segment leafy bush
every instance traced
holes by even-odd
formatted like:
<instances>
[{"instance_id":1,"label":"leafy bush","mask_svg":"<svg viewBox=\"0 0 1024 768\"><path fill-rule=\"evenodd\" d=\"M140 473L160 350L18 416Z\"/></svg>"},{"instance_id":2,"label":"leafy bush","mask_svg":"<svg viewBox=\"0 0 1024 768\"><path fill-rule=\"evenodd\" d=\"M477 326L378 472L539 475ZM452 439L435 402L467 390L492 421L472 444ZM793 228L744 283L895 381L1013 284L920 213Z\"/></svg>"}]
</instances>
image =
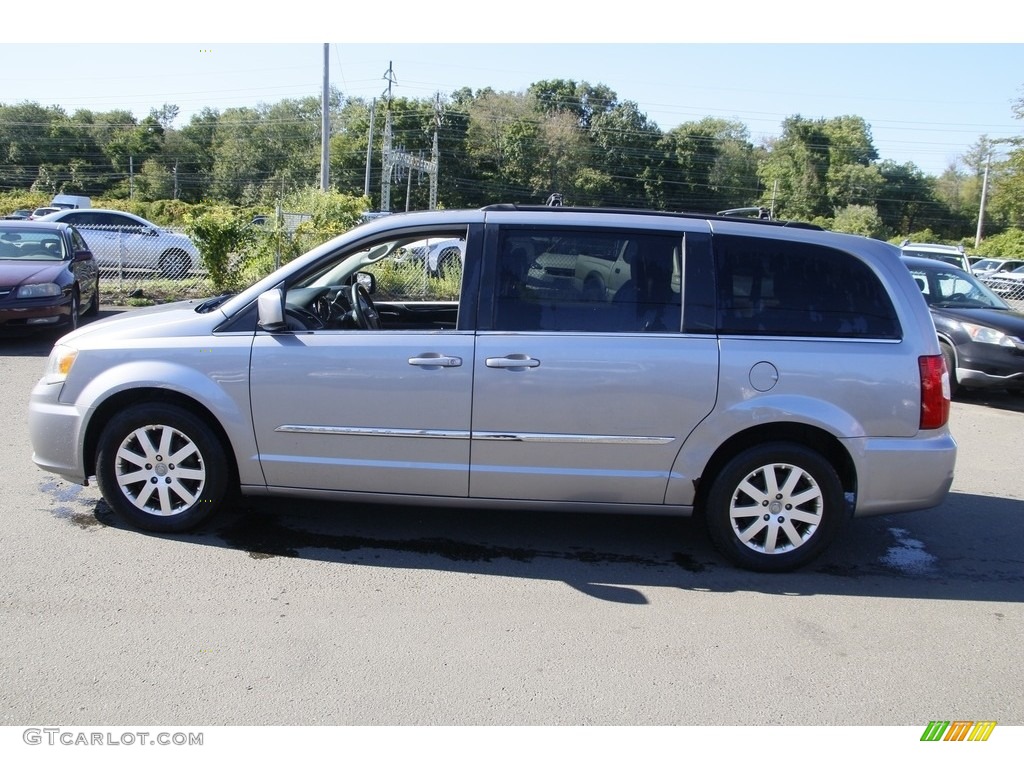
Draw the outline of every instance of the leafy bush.
<instances>
[{"instance_id":1,"label":"leafy bush","mask_svg":"<svg viewBox=\"0 0 1024 768\"><path fill-rule=\"evenodd\" d=\"M836 211L831 227L834 231L861 235L872 238L881 239L885 231L885 227L875 207L863 205L849 205Z\"/></svg>"},{"instance_id":2,"label":"leafy bush","mask_svg":"<svg viewBox=\"0 0 1024 768\"><path fill-rule=\"evenodd\" d=\"M977 255L1019 259L1024 258L1024 231L1017 229L1011 229L987 238L981 242L976 250Z\"/></svg>"},{"instance_id":3,"label":"leafy bush","mask_svg":"<svg viewBox=\"0 0 1024 768\"><path fill-rule=\"evenodd\" d=\"M203 262L215 289L225 291L240 287L245 269L246 250L254 238L254 232L249 219L232 207L218 206L203 213L185 215L185 230L199 248Z\"/></svg>"}]
</instances>

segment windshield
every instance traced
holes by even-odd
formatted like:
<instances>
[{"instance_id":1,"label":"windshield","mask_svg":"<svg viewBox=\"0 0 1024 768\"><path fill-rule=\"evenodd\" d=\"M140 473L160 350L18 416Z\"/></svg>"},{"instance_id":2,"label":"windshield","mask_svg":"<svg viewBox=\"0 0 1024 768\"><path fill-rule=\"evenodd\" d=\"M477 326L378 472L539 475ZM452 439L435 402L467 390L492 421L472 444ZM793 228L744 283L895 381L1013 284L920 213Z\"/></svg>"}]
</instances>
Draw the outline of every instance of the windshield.
<instances>
[{"instance_id":1,"label":"windshield","mask_svg":"<svg viewBox=\"0 0 1024 768\"><path fill-rule=\"evenodd\" d=\"M47 231L22 231L4 228L0 230L0 260L46 260L59 261L65 259L65 251L62 238L55 232Z\"/></svg>"},{"instance_id":2,"label":"windshield","mask_svg":"<svg viewBox=\"0 0 1024 768\"><path fill-rule=\"evenodd\" d=\"M912 274L929 306L944 308L976 308L1009 309L1008 305L974 277L958 271L911 269Z\"/></svg>"}]
</instances>

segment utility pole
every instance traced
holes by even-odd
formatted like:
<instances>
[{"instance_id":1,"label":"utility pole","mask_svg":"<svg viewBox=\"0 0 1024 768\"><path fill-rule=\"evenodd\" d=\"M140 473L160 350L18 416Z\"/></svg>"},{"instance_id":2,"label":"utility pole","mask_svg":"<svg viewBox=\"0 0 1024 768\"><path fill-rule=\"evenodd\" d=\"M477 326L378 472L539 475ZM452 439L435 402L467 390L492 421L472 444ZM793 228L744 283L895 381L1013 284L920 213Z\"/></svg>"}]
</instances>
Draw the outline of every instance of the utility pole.
<instances>
[{"instance_id":1,"label":"utility pole","mask_svg":"<svg viewBox=\"0 0 1024 768\"><path fill-rule=\"evenodd\" d=\"M392 89L393 84L397 82L392 69L392 62L389 62L389 67L383 76L388 82L386 93L387 98L386 107L385 126L383 144L381 204L380 209L384 213L390 211L390 193L391 177L394 167L394 162L392 156L392 119L391 115Z\"/></svg>"},{"instance_id":2,"label":"utility pole","mask_svg":"<svg viewBox=\"0 0 1024 768\"><path fill-rule=\"evenodd\" d=\"M991 152L987 157L983 180L983 182L976 234L975 244L975 248L978 248L982 239L983 231L983 221L984 217L990 164L991 160Z\"/></svg>"},{"instance_id":3,"label":"utility pole","mask_svg":"<svg viewBox=\"0 0 1024 768\"><path fill-rule=\"evenodd\" d=\"M370 194L370 183L372 156L372 151L374 130L375 112L376 98L371 102L370 111L370 115L365 175L364 186L364 196L369 198Z\"/></svg>"},{"instance_id":4,"label":"utility pole","mask_svg":"<svg viewBox=\"0 0 1024 768\"><path fill-rule=\"evenodd\" d=\"M330 137L329 118L330 107L329 102L329 44L324 44L322 104L322 139L321 162L321 192L327 192L329 185L329 141Z\"/></svg>"}]
</instances>

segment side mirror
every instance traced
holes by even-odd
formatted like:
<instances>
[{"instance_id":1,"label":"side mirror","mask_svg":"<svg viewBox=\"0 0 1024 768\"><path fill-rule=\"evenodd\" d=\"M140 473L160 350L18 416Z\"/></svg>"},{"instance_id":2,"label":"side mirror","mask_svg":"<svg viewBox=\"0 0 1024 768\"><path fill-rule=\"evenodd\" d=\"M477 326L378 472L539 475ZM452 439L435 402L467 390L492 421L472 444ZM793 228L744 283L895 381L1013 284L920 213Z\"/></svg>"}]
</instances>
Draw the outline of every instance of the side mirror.
<instances>
[{"instance_id":1,"label":"side mirror","mask_svg":"<svg viewBox=\"0 0 1024 768\"><path fill-rule=\"evenodd\" d=\"M374 274L366 272L358 272L355 276L356 281L371 295L376 292L376 279Z\"/></svg>"},{"instance_id":2,"label":"side mirror","mask_svg":"<svg viewBox=\"0 0 1024 768\"><path fill-rule=\"evenodd\" d=\"M262 293L258 298L258 324L260 328L270 332L278 332L288 330L284 311L285 299L284 293L279 287Z\"/></svg>"},{"instance_id":3,"label":"side mirror","mask_svg":"<svg viewBox=\"0 0 1024 768\"><path fill-rule=\"evenodd\" d=\"M81 249L75 251L73 255L73 262L85 261L93 260L93 255L91 251L86 249Z\"/></svg>"}]
</instances>

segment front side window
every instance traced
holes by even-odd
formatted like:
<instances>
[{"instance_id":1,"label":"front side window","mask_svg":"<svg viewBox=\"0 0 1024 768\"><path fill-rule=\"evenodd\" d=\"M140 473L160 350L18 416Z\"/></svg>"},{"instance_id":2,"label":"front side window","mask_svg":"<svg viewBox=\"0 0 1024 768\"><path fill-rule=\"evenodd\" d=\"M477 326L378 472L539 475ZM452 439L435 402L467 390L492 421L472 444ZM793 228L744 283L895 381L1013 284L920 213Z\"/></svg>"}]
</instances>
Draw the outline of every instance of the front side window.
<instances>
[{"instance_id":1,"label":"front side window","mask_svg":"<svg viewBox=\"0 0 1024 768\"><path fill-rule=\"evenodd\" d=\"M718 235L714 238L718 292L718 325L721 333L812 337L899 338L899 326L891 300L877 276L861 261L848 253L815 245L762 238Z\"/></svg>"},{"instance_id":2,"label":"front side window","mask_svg":"<svg viewBox=\"0 0 1024 768\"><path fill-rule=\"evenodd\" d=\"M493 328L506 331L626 332L679 332L681 321L683 236L614 231L515 229L503 230L499 239Z\"/></svg>"},{"instance_id":3,"label":"front side window","mask_svg":"<svg viewBox=\"0 0 1024 768\"><path fill-rule=\"evenodd\" d=\"M448 330L456 328L466 245L466 232L455 230L435 233L397 236L325 259L287 288L285 300L286 313L293 329L314 330Z\"/></svg>"}]
</instances>

